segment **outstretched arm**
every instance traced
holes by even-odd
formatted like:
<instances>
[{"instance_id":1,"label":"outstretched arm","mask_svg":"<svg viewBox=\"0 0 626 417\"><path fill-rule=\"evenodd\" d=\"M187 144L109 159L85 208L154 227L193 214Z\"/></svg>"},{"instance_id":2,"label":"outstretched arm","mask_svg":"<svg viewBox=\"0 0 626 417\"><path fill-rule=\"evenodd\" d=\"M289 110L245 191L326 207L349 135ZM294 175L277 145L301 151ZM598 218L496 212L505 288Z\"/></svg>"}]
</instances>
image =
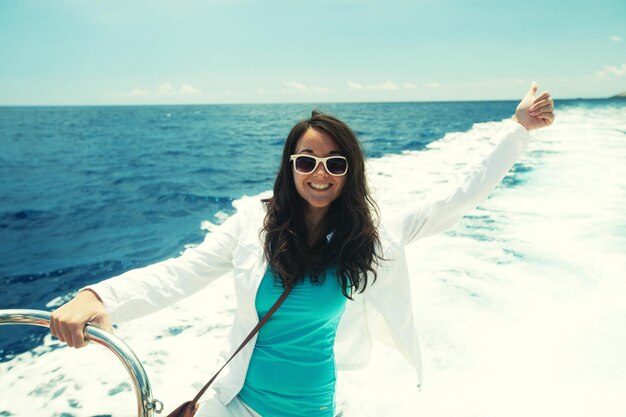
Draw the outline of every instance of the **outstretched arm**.
<instances>
[{"instance_id":1,"label":"outstretched arm","mask_svg":"<svg viewBox=\"0 0 626 417\"><path fill-rule=\"evenodd\" d=\"M493 147L488 157L470 169L468 174L459 175L431 193L421 202L409 208L395 219L396 223L393 227L406 244L418 239L436 234L450 227L485 200L514 164L526 148L529 138L528 131L551 125L554 120L554 104L549 92L544 92L536 98L537 84L533 83L525 96L517 106L515 114L510 121L506 121L501 129L490 141Z\"/></svg>"},{"instance_id":2,"label":"outstretched arm","mask_svg":"<svg viewBox=\"0 0 626 417\"><path fill-rule=\"evenodd\" d=\"M84 288L70 301L52 313L50 327L52 334L72 347L80 348L87 344L83 334L84 325L88 322L110 331L112 322L126 321L146 315L168 306L198 291L219 277L232 270L232 254L238 240L239 232L239 214L235 214L224 223L208 234L203 242L196 247L185 251L181 256L141 268L132 270L118 276Z\"/></svg>"}]
</instances>

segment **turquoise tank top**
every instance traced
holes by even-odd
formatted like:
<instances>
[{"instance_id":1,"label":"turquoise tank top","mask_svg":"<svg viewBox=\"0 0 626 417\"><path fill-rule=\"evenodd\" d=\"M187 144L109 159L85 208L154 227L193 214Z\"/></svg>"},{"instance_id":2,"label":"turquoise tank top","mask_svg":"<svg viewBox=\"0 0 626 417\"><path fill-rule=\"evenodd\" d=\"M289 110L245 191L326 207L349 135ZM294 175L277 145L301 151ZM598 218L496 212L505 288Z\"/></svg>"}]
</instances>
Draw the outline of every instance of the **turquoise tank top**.
<instances>
[{"instance_id":1,"label":"turquoise tank top","mask_svg":"<svg viewBox=\"0 0 626 417\"><path fill-rule=\"evenodd\" d=\"M334 269L328 269L323 284L313 284L307 276L303 283L296 285L280 307L259 331L243 387L239 394L240 399L264 417L311 417L315 416L332 417L335 412L335 392L336 372L333 347L337 327L347 300L343 295ZM263 318L283 292L281 284L277 284L269 267L260 284L255 303L258 315Z\"/></svg>"}]
</instances>

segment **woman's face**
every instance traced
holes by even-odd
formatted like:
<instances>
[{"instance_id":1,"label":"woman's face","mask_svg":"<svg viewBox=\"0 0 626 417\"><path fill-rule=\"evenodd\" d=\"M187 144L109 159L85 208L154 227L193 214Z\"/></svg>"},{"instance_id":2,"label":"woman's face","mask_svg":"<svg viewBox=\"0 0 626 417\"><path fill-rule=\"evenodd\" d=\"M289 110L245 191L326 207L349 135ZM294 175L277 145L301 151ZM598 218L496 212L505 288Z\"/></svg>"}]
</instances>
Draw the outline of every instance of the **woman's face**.
<instances>
[{"instance_id":1,"label":"woman's face","mask_svg":"<svg viewBox=\"0 0 626 417\"><path fill-rule=\"evenodd\" d=\"M306 174L302 174L296 171L292 164L292 170L296 189L299 195L304 199L307 204L307 218L311 221L319 221L326 213L331 203L340 196L347 174L342 176L334 176L325 171L324 163L319 163L316 169L312 173ZM333 138L322 130L317 130L313 128L309 128L302 136L297 143L296 147L295 154L313 155L319 157L325 157L333 155L342 155L340 149Z\"/></svg>"}]
</instances>

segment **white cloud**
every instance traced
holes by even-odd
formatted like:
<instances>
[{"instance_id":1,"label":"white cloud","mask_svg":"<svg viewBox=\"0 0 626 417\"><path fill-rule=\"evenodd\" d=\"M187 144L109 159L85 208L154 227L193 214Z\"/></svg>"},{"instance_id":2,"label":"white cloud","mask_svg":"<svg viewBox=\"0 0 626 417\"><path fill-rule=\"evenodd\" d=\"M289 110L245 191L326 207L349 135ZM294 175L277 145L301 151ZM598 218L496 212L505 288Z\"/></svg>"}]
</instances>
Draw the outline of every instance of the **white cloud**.
<instances>
[{"instance_id":1,"label":"white cloud","mask_svg":"<svg viewBox=\"0 0 626 417\"><path fill-rule=\"evenodd\" d=\"M307 87L307 86L301 83L294 81L286 82L288 81L283 81L283 85L286 87L296 90L301 91L306 91Z\"/></svg>"},{"instance_id":2,"label":"white cloud","mask_svg":"<svg viewBox=\"0 0 626 417\"><path fill-rule=\"evenodd\" d=\"M283 85L287 88L280 91L286 93L301 93L305 94L326 93L332 91L329 89L324 87L314 86L309 86L299 82L295 81L283 81Z\"/></svg>"},{"instance_id":3,"label":"white cloud","mask_svg":"<svg viewBox=\"0 0 626 417\"><path fill-rule=\"evenodd\" d=\"M175 93L175 90L171 83L166 83L159 86L156 92L157 95L170 95Z\"/></svg>"},{"instance_id":4,"label":"white cloud","mask_svg":"<svg viewBox=\"0 0 626 417\"><path fill-rule=\"evenodd\" d=\"M424 84L425 87L435 89L441 87L441 84L440 84L436 82L431 82Z\"/></svg>"},{"instance_id":5,"label":"white cloud","mask_svg":"<svg viewBox=\"0 0 626 417\"><path fill-rule=\"evenodd\" d=\"M139 88L135 88L125 93L120 94L123 96L134 98L159 97L166 97L175 98L195 96L201 96L202 92L201 90L188 83L183 83L180 88L177 88L169 82L159 85L154 91L150 91Z\"/></svg>"},{"instance_id":6,"label":"white cloud","mask_svg":"<svg viewBox=\"0 0 626 417\"><path fill-rule=\"evenodd\" d=\"M191 96L197 96L201 94L201 90L189 84L184 83L181 87L179 91L180 95Z\"/></svg>"},{"instance_id":7,"label":"white cloud","mask_svg":"<svg viewBox=\"0 0 626 417\"><path fill-rule=\"evenodd\" d=\"M409 90L413 90L419 87L414 83L408 82L398 83L388 80L384 82L378 83L358 83L348 79L347 84L350 89L358 91L388 91Z\"/></svg>"},{"instance_id":8,"label":"white cloud","mask_svg":"<svg viewBox=\"0 0 626 417\"><path fill-rule=\"evenodd\" d=\"M611 35L610 37L609 35L609 40L613 41L614 42L621 42L622 40L622 38L618 35Z\"/></svg>"},{"instance_id":9,"label":"white cloud","mask_svg":"<svg viewBox=\"0 0 626 417\"><path fill-rule=\"evenodd\" d=\"M605 66L603 69L596 72L596 75L602 77L612 76L621 77L625 75L626 75L626 63L624 63L619 66L613 65Z\"/></svg>"},{"instance_id":10,"label":"white cloud","mask_svg":"<svg viewBox=\"0 0 626 417\"><path fill-rule=\"evenodd\" d=\"M400 87L395 83L389 80L385 82L376 84L366 84L358 83L348 80L347 83L349 87L354 90L361 91L391 91L400 89Z\"/></svg>"}]
</instances>

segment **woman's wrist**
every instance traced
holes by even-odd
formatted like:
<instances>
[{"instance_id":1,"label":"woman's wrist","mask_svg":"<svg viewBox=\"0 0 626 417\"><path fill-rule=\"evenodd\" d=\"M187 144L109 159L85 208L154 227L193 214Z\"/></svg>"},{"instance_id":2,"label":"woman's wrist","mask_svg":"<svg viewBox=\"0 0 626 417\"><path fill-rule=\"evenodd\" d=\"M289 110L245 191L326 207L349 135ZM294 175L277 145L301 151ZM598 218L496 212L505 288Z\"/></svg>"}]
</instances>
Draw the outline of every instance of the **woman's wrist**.
<instances>
[{"instance_id":1,"label":"woman's wrist","mask_svg":"<svg viewBox=\"0 0 626 417\"><path fill-rule=\"evenodd\" d=\"M522 123L517 117L515 113L511 118L511 120L519 124L523 127L528 131L530 129Z\"/></svg>"},{"instance_id":2,"label":"woman's wrist","mask_svg":"<svg viewBox=\"0 0 626 417\"><path fill-rule=\"evenodd\" d=\"M89 288L88 288L81 290L76 296L80 295L84 297L94 298L101 303L104 304L102 300L98 294L93 290Z\"/></svg>"}]
</instances>

